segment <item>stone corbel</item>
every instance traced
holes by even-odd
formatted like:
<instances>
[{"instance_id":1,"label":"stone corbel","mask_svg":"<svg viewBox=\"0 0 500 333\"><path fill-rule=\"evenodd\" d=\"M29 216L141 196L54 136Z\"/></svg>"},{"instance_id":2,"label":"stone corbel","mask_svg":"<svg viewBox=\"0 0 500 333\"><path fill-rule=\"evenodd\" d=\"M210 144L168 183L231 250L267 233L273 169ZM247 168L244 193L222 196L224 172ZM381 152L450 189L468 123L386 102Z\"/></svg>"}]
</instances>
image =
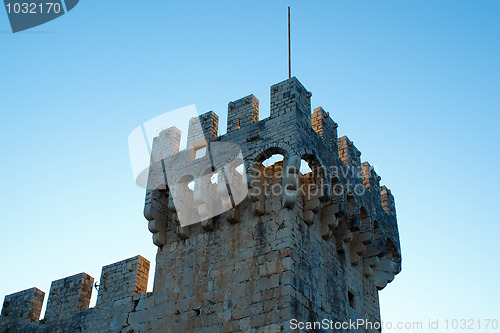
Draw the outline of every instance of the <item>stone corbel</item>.
<instances>
[{"instance_id":1,"label":"stone corbel","mask_svg":"<svg viewBox=\"0 0 500 333\"><path fill-rule=\"evenodd\" d=\"M144 209L144 215L148 222L148 227L149 231L153 234L153 242L156 246L160 247L165 245L166 241L167 221L167 217L165 213L164 200L164 195L165 191L155 190L150 190L148 193L147 200Z\"/></svg>"},{"instance_id":2,"label":"stone corbel","mask_svg":"<svg viewBox=\"0 0 500 333\"><path fill-rule=\"evenodd\" d=\"M363 273L365 277L369 277L373 275L374 270L372 269L376 266L377 266L380 261L380 260L377 256L373 257L367 258L363 260L364 268Z\"/></svg>"},{"instance_id":3,"label":"stone corbel","mask_svg":"<svg viewBox=\"0 0 500 333\"><path fill-rule=\"evenodd\" d=\"M300 157L296 155L288 157L283 180L282 208L293 208L297 200L297 193L299 186L299 173L301 161Z\"/></svg>"},{"instance_id":4,"label":"stone corbel","mask_svg":"<svg viewBox=\"0 0 500 333\"><path fill-rule=\"evenodd\" d=\"M338 225L339 221L336 215L337 211L337 206L333 205L329 205L322 208L320 216L320 229L321 235L323 239L328 239L332 234L334 230Z\"/></svg>"},{"instance_id":5,"label":"stone corbel","mask_svg":"<svg viewBox=\"0 0 500 333\"><path fill-rule=\"evenodd\" d=\"M252 211L256 216L260 216L265 214L264 195L264 190L262 178L262 167L261 165L258 167L260 172L255 173L255 171L247 174L249 178L248 185L249 190L248 191L248 195L250 200L252 204Z\"/></svg>"},{"instance_id":6,"label":"stone corbel","mask_svg":"<svg viewBox=\"0 0 500 333\"><path fill-rule=\"evenodd\" d=\"M347 248L347 244L351 242L353 238L353 234L352 233L349 229L347 222L343 219L339 224L339 225L336 230L336 236L335 238L337 250L338 253L345 253Z\"/></svg>"},{"instance_id":7,"label":"stone corbel","mask_svg":"<svg viewBox=\"0 0 500 333\"><path fill-rule=\"evenodd\" d=\"M176 210L175 207L172 196L169 196L168 207L169 210L172 214L172 218L174 222L177 226L177 233L180 238L184 240L185 239L189 238L189 236L188 227L184 227L180 225L180 223L178 215Z\"/></svg>"},{"instance_id":8,"label":"stone corbel","mask_svg":"<svg viewBox=\"0 0 500 333\"><path fill-rule=\"evenodd\" d=\"M320 212L320 202L318 198L314 198L307 201L305 201L303 209L304 213L304 221L307 225L311 225L314 221L316 213Z\"/></svg>"}]
</instances>

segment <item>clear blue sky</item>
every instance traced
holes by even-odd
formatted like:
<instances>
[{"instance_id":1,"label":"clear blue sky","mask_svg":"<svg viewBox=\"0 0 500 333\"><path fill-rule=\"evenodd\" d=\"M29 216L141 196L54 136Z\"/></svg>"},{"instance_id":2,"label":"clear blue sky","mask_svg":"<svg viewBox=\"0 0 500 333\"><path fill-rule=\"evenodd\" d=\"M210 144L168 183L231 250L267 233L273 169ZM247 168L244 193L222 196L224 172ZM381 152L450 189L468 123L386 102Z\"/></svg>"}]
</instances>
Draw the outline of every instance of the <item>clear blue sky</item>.
<instances>
[{"instance_id":1,"label":"clear blue sky","mask_svg":"<svg viewBox=\"0 0 500 333\"><path fill-rule=\"evenodd\" d=\"M253 93L260 99L261 119L269 114L269 86L287 78L286 1L225 1L211 2L83 0L74 10L56 20L23 33L11 34L6 13L0 9L1 117L0 249L3 257L0 278L0 297L35 285L48 293L50 281L84 271L99 279L101 266L138 254L154 261L155 249L142 212L145 191L134 185L128 156L127 137L134 128L150 118L186 105L196 104L199 112L213 110L220 115L220 131L225 132L227 102ZM496 0L332 0L328 1L297 1L292 3L293 73L313 94L313 106L323 106L339 124L339 135L348 135L395 194L403 254L403 272L380 294L383 320L419 320L455 318L498 318L500 233L498 164L500 73L500 2Z\"/></svg>"}]
</instances>

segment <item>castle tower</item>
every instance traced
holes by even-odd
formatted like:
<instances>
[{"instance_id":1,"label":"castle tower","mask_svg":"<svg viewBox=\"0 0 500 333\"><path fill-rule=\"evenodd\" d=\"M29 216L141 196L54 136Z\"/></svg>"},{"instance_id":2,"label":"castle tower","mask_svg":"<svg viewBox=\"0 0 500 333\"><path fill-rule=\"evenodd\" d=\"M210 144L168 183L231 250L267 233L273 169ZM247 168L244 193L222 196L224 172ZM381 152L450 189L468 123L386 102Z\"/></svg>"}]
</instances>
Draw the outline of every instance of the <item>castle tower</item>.
<instances>
[{"instance_id":1,"label":"castle tower","mask_svg":"<svg viewBox=\"0 0 500 333\"><path fill-rule=\"evenodd\" d=\"M199 126L190 126L188 148L179 152L180 131L167 128L154 142L151 156L161 156L162 163L151 163L150 178L156 184L147 190L144 214L153 237L153 243L158 247L153 292L145 293L149 263L140 256L104 268L101 278L97 307L86 310L81 309L81 301L71 301L62 315L53 309L43 323L30 316L17 319L10 315L0 317L0 332L5 328L36 328L38 332L51 332L57 329L78 328L86 332L294 332L291 321L328 323L333 326L361 318L374 326L359 327L355 332L378 332L377 323L381 321L378 294L401 271L401 255L394 200L390 190L379 184L380 178L368 162L361 162L359 151L347 137L337 138L337 125L321 106L311 112L311 95L295 77L271 86L271 117L259 121L259 102L253 94L228 104L227 133L218 137L218 116L211 111L199 117ZM86 299L89 277L80 274L74 284L58 282L56 286L67 286L59 292ZM3 307L36 307L34 301L15 300L28 297L24 294L7 296ZM268 166L262 162L276 153L284 159ZM181 166L181 176L168 174L169 166ZM237 146L241 153L227 157L227 147ZM177 200L173 188L183 186L182 200ZM191 220L202 222L185 224L187 206ZM206 148L205 156L193 151ZM168 180L158 187L158 179ZM51 295L50 299L69 299ZM307 331L321 331L318 326ZM303 171L307 163L311 172ZM215 209L211 202L220 202ZM187 189L187 182L195 184Z\"/></svg>"}]
</instances>

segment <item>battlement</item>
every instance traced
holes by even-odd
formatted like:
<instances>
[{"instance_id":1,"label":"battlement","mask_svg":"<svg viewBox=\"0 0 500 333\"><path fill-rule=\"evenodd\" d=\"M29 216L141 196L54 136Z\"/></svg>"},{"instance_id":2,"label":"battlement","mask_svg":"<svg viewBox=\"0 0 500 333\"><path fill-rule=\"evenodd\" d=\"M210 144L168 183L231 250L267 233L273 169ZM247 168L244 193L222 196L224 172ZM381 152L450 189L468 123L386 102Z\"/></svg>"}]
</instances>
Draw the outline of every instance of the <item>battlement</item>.
<instances>
[{"instance_id":1,"label":"battlement","mask_svg":"<svg viewBox=\"0 0 500 333\"><path fill-rule=\"evenodd\" d=\"M373 166L372 166L367 162L363 162L361 165L362 169L363 183L366 188L372 191L377 191L377 193L380 193L380 185L379 180L380 182L381 178L375 171Z\"/></svg>"},{"instance_id":2,"label":"battlement","mask_svg":"<svg viewBox=\"0 0 500 333\"><path fill-rule=\"evenodd\" d=\"M391 192L386 186L382 186L381 189L382 205L384 209L391 217L396 218L395 201L394 197Z\"/></svg>"},{"instance_id":3,"label":"battlement","mask_svg":"<svg viewBox=\"0 0 500 333\"><path fill-rule=\"evenodd\" d=\"M32 288L6 296L5 297L0 318L0 332L10 332L32 330L52 332L61 327L67 330L74 325L80 325L83 318L87 318L90 327L94 326L98 327L103 325L98 323L108 310L114 307L116 302L133 303L133 297L146 293L150 262L141 256L137 256L110 265L104 266L101 275L96 308L88 309L94 285L94 278L84 272L52 282L44 318L40 321L40 316L44 299L45 293L37 288Z\"/></svg>"},{"instance_id":4,"label":"battlement","mask_svg":"<svg viewBox=\"0 0 500 333\"><path fill-rule=\"evenodd\" d=\"M217 137L218 133L218 124L219 118L212 110L200 116L199 119L195 118L192 118L189 124L188 136L187 141L187 148L195 148L202 147L206 145L206 141L211 139Z\"/></svg>"},{"instance_id":5,"label":"battlement","mask_svg":"<svg viewBox=\"0 0 500 333\"><path fill-rule=\"evenodd\" d=\"M345 165L354 168L359 169L361 166L361 159L360 161L361 152L354 146L353 142L349 140L348 136L344 136L338 139L338 146L339 156Z\"/></svg>"},{"instance_id":6,"label":"battlement","mask_svg":"<svg viewBox=\"0 0 500 333\"><path fill-rule=\"evenodd\" d=\"M321 136L326 143L332 150L333 153L338 152L338 145L337 128L338 126L336 122L335 123L331 117L330 119L329 113L325 111L322 107L317 107L319 108L315 108L312 117L312 127L316 133Z\"/></svg>"},{"instance_id":7,"label":"battlement","mask_svg":"<svg viewBox=\"0 0 500 333\"><path fill-rule=\"evenodd\" d=\"M85 310L89 308L90 301L94 280L94 278L85 273L82 273L58 280L52 282L51 286L45 314L45 320L53 320L59 317L70 316L72 313Z\"/></svg>"},{"instance_id":8,"label":"battlement","mask_svg":"<svg viewBox=\"0 0 500 333\"><path fill-rule=\"evenodd\" d=\"M297 78L293 77L292 78L271 86L271 94L270 99L271 103L270 108L270 118L280 118L282 122L283 126L292 125L311 127L311 98L312 94L299 82Z\"/></svg>"},{"instance_id":9,"label":"battlement","mask_svg":"<svg viewBox=\"0 0 500 333\"><path fill-rule=\"evenodd\" d=\"M172 127L167 129L160 132L158 136L153 139L153 147L156 147L152 152L151 160L156 161L160 160L164 156L170 156L174 154L179 152L181 137L181 131L174 127ZM195 139L191 136L191 140Z\"/></svg>"},{"instance_id":10,"label":"battlement","mask_svg":"<svg viewBox=\"0 0 500 333\"><path fill-rule=\"evenodd\" d=\"M99 293L97 299L96 307L101 307L108 306L121 299L125 298L129 298L135 295L146 293L149 274L150 262L141 256L137 256L110 265L104 266L101 273L99 289Z\"/></svg>"},{"instance_id":11,"label":"battlement","mask_svg":"<svg viewBox=\"0 0 500 333\"><path fill-rule=\"evenodd\" d=\"M9 325L20 325L30 323L38 320L39 319L45 295L46 294L37 288L34 287L29 289L5 296L0 319L0 328Z\"/></svg>"},{"instance_id":12,"label":"battlement","mask_svg":"<svg viewBox=\"0 0 500 333\"><path fill-rule=\"evenodd\" d=\"M249 95L228 104L227 134L217 137L218 116L212 111L191 119L188 131L188 142L199 142L198 147L204 147L211 142L228 142L235 143L241 148L246 170L254 168L266 158L276 153L282 154L289 163L284 167L300 169L300 165L291 165L292 157L297 156L296 161L304 160L315 169L313 180L323 191L319 198L322 202L337 201L336 206L340 211L336 213L339 217L345 213L359 214L359 209L365 205L370 210L383 211L381 204L384 200L380 191L380 178L368 162L361 163L361 153L346 135L338 139L337 132L338 125L322 107L317 107L311 115L311 93L295 77L271 86L270 117L259 121L259 100L253 95ZM146 217L150 222L151 230L158 246L164 246L164 234L168 210L175 212L175 207L162 209L169 200L162 194L155 194L151 190L146 197ZM191 164L181 166L190 170L189 179L202 178L206 172L206 161L191 157L184 158L172 157L167 164L174 164L180 161L193 160ZM171 139L155 140L153 146L153 154L170 146ZM161 182L168 177L158 168L150 168L150 179L155 179ZM285 207L291 208L297 196L293 195L288 198L282 198ZM295 188L300 185L298 180L286 175L284 182L291 182L290 187ZM332 197L332 188L339 185L344 189L342 194ZM175 137L181 137L178 129L171 128L162 132L159 137L165 136L163 132L174 133ZM262 204L250 196L256 211L262 211ZM343 210L347 203L349 194L352 198L351 203L352 211ZM247 184L261 180L252 178L251 173L247 172ZM151 196L159 196L164 204L155 204ZM354 196L355 188L370 195ZM179 155L189 156L188 151L181 151ZM182 237L187 237L186 230L182 228ZM188 150L196 145L188 143ZM312 220L310 211L307 215ZM213 170L218 169L212 165Z\"/></svg>"},{"instance_id":13,"label":"battlement","mask_svg":"<svg viewBox=\"0 0 500 333\"><path fill-rule=\"evenodd\" d=\"M332 273L324 266L317 271L314 278L303 276L304 271L294 245L300 242L310 261L319 260L315 248L321 248L322 253L331 253L331 257L322 258L351 276L345 280L363 282L365 287L341 286L357 297L361 297L362 289L369 285L378 290L383 289L401 269L401 257L394 202L389 190L379 184L380 178L368 162L361 163L361 153L349 138L337 136L337 124L323 108L317 107L311 115L311 95L295 77L271 86L270 117L258 120L259 108L258 100L253 94L228 104L227 134L216 137L205 135L208 146L230 143L240 147L244 164L248 187L248 199L229 207L226 212L208 218L199 225L179 226L178 214L181 208L175 206L168 188L163 192L147 191L145 210L155 244L159 247L157 269L154 290L170 290L176 285L186 285L185 273L198 265L193 261L187 266L179 265L167 249L175 248L176 254L196 260L190 255L205 256L199 249L219 248L205 237L215 237L229 243L221 246L242 249L260 248L263 243L265 256L283 252L286 247L292 250L291 258L286 258L294 280L289 283L295 289L302 285L321 285ZM194 186L189 198L199 197L198 188L206 189L207 161L202 159L191 160L184 158L182 150L178 155L165 158L165 165L173 165L183 160L182 168ZM270 270L281 276L287 271L281 264L272 262L257 270L256 282L269 274L269 265L282 267ZM207 262L203 269L227 272L227 279L234 279L237 272L219 262L215 263ZM261 163L274 154L283 155L284 160L266 168ZM197 204L194 199L190 202L193 212L207 212L205 200ZM309 302L319 297L305 292L307 300L302 303L304 313L311 311ZM210 197L227 198L228 192L218 192L220 182L210 193ZM358 308L369 316L378 317L378 300L377 308ZM305 161L313 171L303 176L299 171ZM174 275L162 267L174 267L173 271L183 271L183 275ZM211 113L199 116L200 122L215 117ZM321 293L333 299L339 297L323 289ZM212 164L210 170L217 174L221 165ZM229 262L246 259L236 255L228 258ZM277 193L267 190L277 187L287 190ZM257 236L254 232L255 228L261 230ZM342 260L350 264L344 268ZM323 305L332 303L324 299ZM152 176L158 170L150 170ZM314 311L322 313L317 306Z\"/></svg>"},{"instance_id":14,"label":"battlement","mask_svg":"<svg viewBox=\"0 0 500 333\"><path fill-rule=\"evenodd\" d=\"M259 101L253 94L240 99L229 103L228 106L228 110L227 133L229 133L238 130L242 127L259 121Z\"/></svg>"},{"instance_id":15,"label":"battlement","mask_svg":"<svg viewBox=\"0 0 500 333\"><path fill-rule=\"evenodd\" d=\"M212 111L191 119L188 129L186 149L179 150L181 131L173 127L162 131L153 141L144 211L154 244L158 247L153 293L146 293L149 261L138 256L102 268L96 307L87 310L93 279L84 273L53 282L45 322L38 321L36 313L44 294L36 289L7 296L0 320L0 330L22 327L48 333L60 329L68 331L179 332L203 331L232 332L275 332L288 331L289 320L316 321L327 318L343 321L359 318L380 322L378 294L401 271L401 252L394 197L368 162L361 162L360 152L346 136L338 138L337 124L323 108L317 107L311 115L311 94L295 77L271 86L270 117L259 120L259 101L253 94L228 103L227 134L218 136L218 116ZM284 159L266 167L264 161L277 154ZM186 217L197 223L183 223Z\"/></svg>"}]
</instances>

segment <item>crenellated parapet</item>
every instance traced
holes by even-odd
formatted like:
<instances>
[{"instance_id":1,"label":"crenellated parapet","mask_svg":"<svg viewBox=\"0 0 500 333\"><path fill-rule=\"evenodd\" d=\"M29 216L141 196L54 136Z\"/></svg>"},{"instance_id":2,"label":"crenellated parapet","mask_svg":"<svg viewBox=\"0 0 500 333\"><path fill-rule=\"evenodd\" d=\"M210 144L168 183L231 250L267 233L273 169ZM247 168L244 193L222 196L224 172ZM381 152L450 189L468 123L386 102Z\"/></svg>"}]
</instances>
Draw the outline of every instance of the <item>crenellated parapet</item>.
<instances>
[{"instance_id":1,"label":"crenellated parapet","mask_svg":"<svg viewBox=\"0 0 500 333\"><path fill-rule=\"evenodd\" d=\"M187 140L187 144L188 148L195 149L206 146L206 141L211 139L217 137L218 133L218 123L219 117L212 111L211 111L204 114L198 118L194 118L190 120Z\"/></svg>"},{"instance_id":2,"label":"crenellated parapet","mask_svg":"<svg viewBox=\"0 0 500 333\"><path fill-rule=\"evenodd\" d=\"M360 160L361 153L355 146L353 142L349 140L348 136L344 136L338 139L338 146L339 156L343 163L351 168L358 170L361 166L361 158Z\"/></svg>"},{"instance_id":3,"label":"crenellated parapet","mask_svg":"<svg viewBox=\"0 0 500 333\"><path fill-rule=\"evenodd\" d=\"M253 94L240 99L229 103L228 107L228 111L227 132L228 133L238 130L242 127L246 126L253 123L258 122L259 118L259 101Z\"/></svg>"},{"instance_id":4,"label":"crenellated parapet","mask_svg":"<svg viewBox=\"0 0 500 333\"><path fill-rule=\"evenodd\" d=\"M271 86L271 94L270 99L271 103L270 118L279 118L282 122L283 126L289 125L303 127L301 126L311 127L311 98L312 94L304 88L304 86L294 77L292 78ZM296 121L291 124L290 121Z\"/></svg>"},{"instance_id":5,"label":"crenellated parapet","mask_svg":"<svg viewBox=\"0 0 500 333\"><path fill-rule=\"evenodd\" d=\"M364 162L360 165L362 166L362 171L363 183L366 188L373 191L378 191L376 192L380 193L380 183L381 178L375 171L373 166L371 166L368 162Z\"/></svg>"},{"instance_id":6,"label":"crenellated parapet","mask_svg":"<svg viewBox=\"0 0 500 333\"><path fill-rule=\"evenodd\" d=\"M5 296L0 318L0 331L9 327L17 328L21 325L27 324L33 322L38 321L40 316L43 304L45 293L37 288L34 287L29 289Z\"/></svg>"},{"instance_id":7,"label":"crenellated parapet","mask_svg":"<svg viewBox=\"0 0 500 333\"><path fill-rule=\"evenodd\" d=\"M117 301L126 298L145 293L147 289L148 278L149 274L150 262L141 256L137 256L110 265L104 266L101 273L98 296L97 299L96 307L103 307L111 305Z\"/></svg>"},{"instance_id":8,"label":"crenellated parapet","mask_svg":"<svg viewBox=\"0 0 500 333\"><path fill-rule=\"evenodd\" d=\"M121 322L127 318L120 315L115 319L110 312L118 306L125 308L130 307L130 312L136 305L134 300L142 299L147 290L150 262L141 256L137 256L103 267L99 283L94 283L94 278L83 272L72 276L53 281L51 285L44 318L40 319L45 293L37 288L33 288L5 296L0 319L0 332L64 332L84 331L89 332L100 332L102 327L111 324L121 328L127 327ZM95 308L89 309L90 300L94 287L98 288L97 304ZM106 319L109 323L103 324Z\"/></svg>"},{"instance_id":9,"label":"crenellated parapet","mask_svg":"<svg viewBox=\"0 0 500 333\"><path fill-rule=\"evenodd\" d=\"M45 319L50 321L69 316L76 312L85 310L89 308L94 282L94 278L85 273L81 273L72 276L57 280L52 282L51 286L45 314Z\"/></svg>"},{"instance_id":10,"label":"crenellated parapet","mask_svg":"<svg viewBox=\"0 0 500 333\"><path fill-rule=\"evenodd\" d=\"M312 128L317 134L323 138L323 139L331 149L332 153L334 154L338 152L338 142L337 129L338 125L322 107L316 107L312 115Z\"/></svg>"}]
</instances>

